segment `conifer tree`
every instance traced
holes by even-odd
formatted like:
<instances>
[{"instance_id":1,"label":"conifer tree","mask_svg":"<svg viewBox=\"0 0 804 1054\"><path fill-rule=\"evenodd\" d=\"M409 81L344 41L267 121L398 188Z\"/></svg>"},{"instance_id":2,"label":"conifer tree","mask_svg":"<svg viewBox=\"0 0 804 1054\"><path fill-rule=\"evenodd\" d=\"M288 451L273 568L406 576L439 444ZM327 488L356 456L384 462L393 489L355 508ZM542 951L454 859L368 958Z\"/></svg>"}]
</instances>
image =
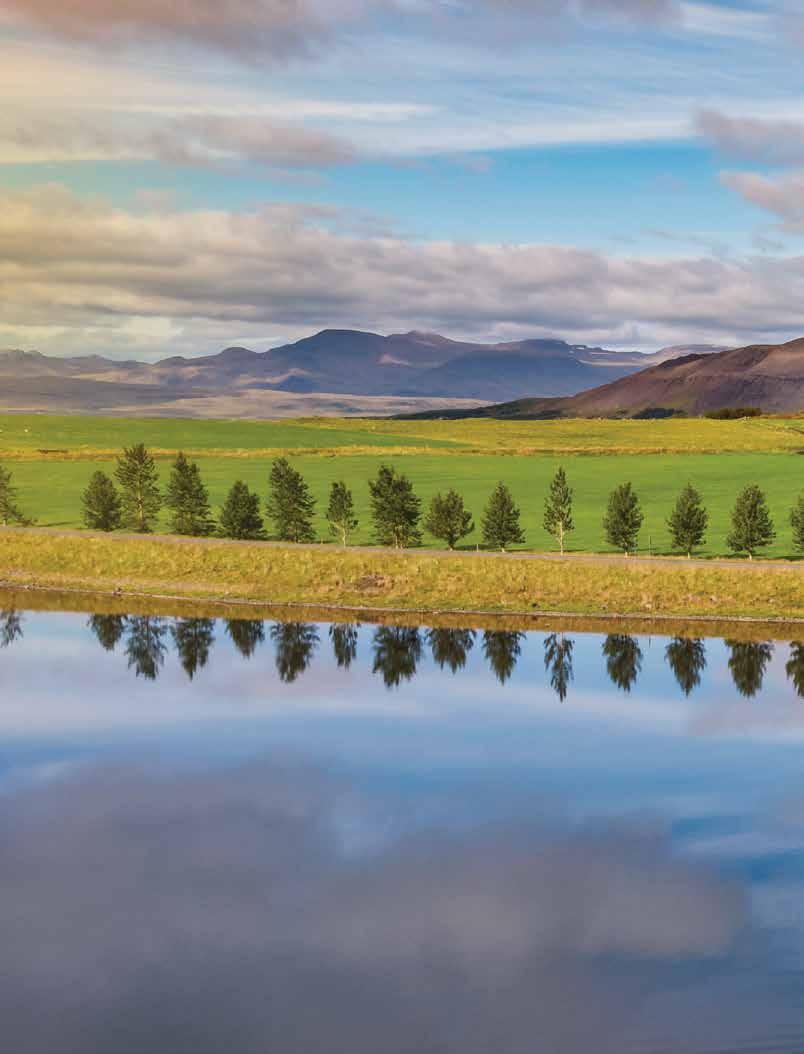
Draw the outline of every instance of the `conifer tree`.
<instances>
[{"instance_id":1,"label":"conifer tree","mask_svg":"<svg viewBox=\"0 0 804 1054\"><path fill-rule=\"evenodd\" d=\"M748 485L738 496L732 515L732 529L727 538L727 544L736 553L745 552L751 560L757 551L772 542L776 533L769 512L766 499L760 488L755 485Z\"/></svg>"},{"instance_id":2,"label":"conifer tree","mask_svg":"<svg viewBox=\"0 0 804 1054\"><path fill-rule=\"evenodd\" d=\"M796 549L800 551L804 551L804 493L799 498L791 513L790 523L793 529L793 542Z\"/></svg>"},{"instance_id":3,"label":"conifer tree","mask_svg":"<svg viewBox=\"0 0 804 1054\"><path fill-rule=\"evenodd\" d=\"M129 668L134 668L137 677L141 676L148 680L156 680L164 663L167 649L164 638L168 628L163 618L148 616L131 616L127 622L126 651Z\"/></svg>"},{"instance_id":4,"label":"conifer tree","mask_svg":"<svg viewBox=\"0 0 804 1054\"><path fill-rule=\"evenodd\" d=\"M446 542L450 550L454 549L458 541L473 532L475 527L471 513L465 507L463 499L453 488L444 495L438 493L432 498L424 524L425 529L436 539Z\"/></svg>"},{"instance_id":5,"label":"conifer tree","mask_svg":"<svg viewBox=\"0 0 804 1054\"><path fill-rule=\"evenodd\" d=\"M264 522L260 512L260 500L258 494L251 491L243 481L237 480L230 489L221 511L219 532L224 537L240 540L259 540L265 538Z\"/></svg>"},{"instance_id":6,"label":"conifer tree","mask_svg":"<svg viewBox=\"0 0 804 1054\"><path fill-rule=\"evenodd\" d=\"M691 483L687 483L679 495L673 510L667 522L667 526L670 533L673 549L686 553L689 559L694 550L702 544L708 524L708 513L702 503L701 495Z\"/></svg>"},{"instance_id":7,"label":"conifer tree","mask_svg":"<svg viewBox=\"0 0 804 1054\"><path fill-rule=\"evenodd\" d=\"M369 482L373 525L376 539L379 544L403 548L418 544L422 540L419 526L421 502L414 492L410 480L390 466L381 465L376 479Z\"/></svg>"},{"instance_id":8,"label":"conifer tree","mask_svg":"<svg viewBox=\"0 0 804 1054\"><path fill-rule=\"evenodd\" d=\"M610 678L617 688L629 694L641 671L643 658L643 653L636 639L630 636L621 634L608 635L604 642L603 651L607 661L607 671Z\"/></svg>"},{"instance_id":9,"label":"conifer tree","mask_svg":"<svg viewBox=\"0 0 804 1054\"><path fill-rule=\"evenodd\" d=\"M799 697L804 698L804 645L800 642L793 642L790 646L790 657L786 665L786 672L793 684Z\"/></svg>"},{"instance_id":10,"label":"conifer tree","mask_svg":"<svg viewBox=\"0 0 804 1054\"><path fill-rule=\"evenodd\" d=\"M687 697L700 684L702 674L706 666L706 655L704 642L700 639L676 637L666 646L665 655L668 663L679 685Z\"/></svg>"},{"instance_id":11,"label":"conifer tree","mask_svg":"<svg viewBox=\"0 0 804 1054\"><path fill-rule=\"evenodd\" d=\"M6 648L23 637L23 618L21 614L14 609L4 609L0 611L0 649Z\"/></svg>"},{"instance_id":12,"label":"conifer tree","mask_svg":"<svg viewBox=\"0 0 804 1054\"><path fill-rule=\"evenodd\" d=\"M342 546L348 546L350 534L358 527L358 521L354 512L354 505L352 493L343 481L332 482L326 516L332 535L340 539Z\"/></svg>"},{"instance_id":13,"label":"conifer tree","mask_svg":"<svg viewBox=\"0 0 804 1054\"><path fill-rule=\"evenodd\" d=\"M504 684L512 675L520 657L525 634L518 631L485 631L483 637L483 653L500 684Z\"/></svg>"},{"instance_id":14,"label":"conifer tree","mask_svg":"<svg viewBox=\"0 0 804 1054\"><path fill-rule=\"evenodd\" d=\"M239 620L226 620L226 630L235 647L244 658L249 659L253 656L258 646L264 642L265 636L264 623L260 620Z\"/></svg>"},{"instance_id":15,"label":"conifer tree","mask_svg":"<svg viewBox=\"0 0 804 1054\"><path fill-rule=\"evenodd\" d=\"M89 627L105 651L113 652L123 636L127 621L125 616L114 615L93 614L88 621Z\"/></svg>"},{"instance_id":16,"label":"conifer tree","mask_svg":"<svg viewBox=\"0 0 804 1054\"><path fill-rule=\"evenodd\" d=\"M178 619L171 627L171 631L175 647L182 666L189 679L193 680L196 673L206 665L214 640L214 620L207 618Z\"/></svg>"},{"instance_id":17,"label":"conifer tree","mask_svg":"<svg viewBox=\"0 0 804 1054\"><path fill-rule=\"evenodd\" d=\"M631 483L628 482L619 486L610 494L606 513L603 524L608 542L620 549L627 555L636 549L638 535L644 518L637 496L633 490Z\"/></svg>"},{"instance_id":18,"label":"conifer tree","mask_svg":"<svg viewBox=\"0 0 804 1054\"><path fill-rule=\"evenodd\" d=\"M454 674L466 665L467 658L475 643L475 634L473 630L442 628L432 628L427 631L427 641L431 649L433 659L442 669L446 666Z\"/></svg>"},{"instance_id":19,"label":"conifer tree","mask_svg":"<svg viewBox=\"0 0 804 1054\"><path fill-rule=\"evenodd\" d=\"M726 645L731 649L728 664L735 686L740 694L747 698L752 698L761 690L766 669L773 655L773 645L766 642L750 642L726 640Z\"/></svg>"},{"instance_id":20,"label":"conifer tree","mask_svg":"<svg viewBox=\"0 0 804 1054\"><path fill-rule=\"evenodd\" d=\"M555 633L547 636L544 642L544 661L545 669L550 675L551 685L562 703L568 694L569 685L572 681L574 676L572 655L574 647L573 641L564 635Z\"/></svg>"},{"instance_id":21,"label":"conifer tree","mask_svg":"<svg viewBox=\"0 0 804 1054\"><path fill-rule=\"evenodd\" d=\"M21 526L28 526L31 522L20 509L17 503L17 489L14 485L12 473L0 466L0 523L5 526L15 524Z\"/></svg>"},{"instance_id":22,"label":"conifer tree","mask_svg":"<svg viewBox=\"0 0 804 1054\"><path fill-rule=\"evenodd\" d=\"M266 506L267 515L274 521L277 536L280 540L297 543L312 542L315 536L312 524L315 503L308 486L301 474L292 467L285 457L274 459L269 480L269 496Z\"/></svg>"},{"instance_id":23,"label":"conifer tree","mask_svg":"<svg viewBox=\"0 0 804 1054\"><path fill-rule=\"evenodd\" d=\"M422 645L420 631L414 627L380 626L375 632L373 642L374 655L373 673L382 675L386 688L398 687L404 681L411 680L415 675L418 663L421 659Z\"/></svg>"},{"instance_id":24,"label":"conifer tree","mask_svg":"<svg viewBox=\"0 0 804 1054\"><path fill-rule=\"evenodd\" d=\"M208 492L201 478L197 463L188 461L183 452L179 452L173 465L165 494L165 503L171 511L171 528L174 533L186 536L208 536L214 531L214 522L211 515Z\"/></svg>"},{"instance_id":25,"label":"conifer tree","mask_svg":"<svg viewBox=\"0 0 804 1054\"><path fill-rule=\"evenodd\" d=\"M484 545L505 552L511 544L523 544L525 539L520 523L520 509L515 505L509 489L500 481L492 493L485 507L482 522L482 536Z\"/></svg>"},{"instance_id":26,"label":"conifer tree","mask_svg":"<svg viewBox=\"0 0 804 1054\"><path fill-rule=\"evenodd\" d=\"M349 669L357 655L358 629L356 625L348 623L331 624L329 633L333 648L333 651L338 667L344 669Z\"/></svg>"},{"instance_id":27,"label":"conifer tree","mask_svg":"<svg viewBox=\"0 0 804 1054\"><path fill-rule=\"evenodd\" d=\"M124 526L138 533L150 533L162 503L158 485L158 473L156 464L144 445L141 443L124 449L117 461L115 477L121 489L121 494Z\"/></svg>"},{"instance_id":28,"label":"conifer tree","mask_svg":"<svg viewBox=\"0 0 804 1054\"><path fill-rule=\"evenodd\" d=\"M311 624L297 622L293 623L276 623L271 627L270 634L276 648L275 661L278 674L284 683L292 683L306 670L313 658L320 639L315 626Z\"/></svg>"},{"instance_id":29,"label":"conifer tree","mask_svg":"<svg viewBox=\"0 0 804 1054\"><path fill-rule=\"evenodd\" d=\"M568 484L564 468L560 466L551 482L549 492L545 502L544 519L543 524L546 531L558 540L561 555L565 552L565 535L574 529L572 513L573 503L573 492Z\"/></svg>"},{"instance_id":30,"label":"conifer tree","mask_svg":"<svg viewBox=\"0 0 804 1054\"><path fill-rule=\"evenodd\" d=\"M82 496L84 522L89 529L110 532L117 530L122 526L122 502L111 478L101 471L96 471L92 476Z\"/></svg>"}]
</instances>

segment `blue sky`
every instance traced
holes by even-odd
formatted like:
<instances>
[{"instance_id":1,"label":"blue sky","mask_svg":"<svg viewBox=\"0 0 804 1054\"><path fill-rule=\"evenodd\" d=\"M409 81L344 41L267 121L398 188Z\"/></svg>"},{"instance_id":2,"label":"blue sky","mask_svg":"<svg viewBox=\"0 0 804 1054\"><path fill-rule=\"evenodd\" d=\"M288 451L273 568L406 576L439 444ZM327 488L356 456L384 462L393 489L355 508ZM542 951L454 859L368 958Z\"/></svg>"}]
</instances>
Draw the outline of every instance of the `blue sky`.
<instances>
[{"instance_id":1,"label":"blue sky","mask_svg":"<svg viewBox=\"0 0 804 1054\"><path fill-rule=\"evenodd\" d=\"M79 0L67 10L50 0L0 0L0 84L6 104L0 123L0 347L36 347L55 354L95 351L118 355L204 354L236 341L260 348L331 325L390 331L420 327L483 340L545 335L643 350L684 342L744 343L792 338L803 333L804 97L799 76L804 50L804 15L783 0L695 3L667 0L211 0L166 9L152 0Z\"/></svg>"}]
</instances>

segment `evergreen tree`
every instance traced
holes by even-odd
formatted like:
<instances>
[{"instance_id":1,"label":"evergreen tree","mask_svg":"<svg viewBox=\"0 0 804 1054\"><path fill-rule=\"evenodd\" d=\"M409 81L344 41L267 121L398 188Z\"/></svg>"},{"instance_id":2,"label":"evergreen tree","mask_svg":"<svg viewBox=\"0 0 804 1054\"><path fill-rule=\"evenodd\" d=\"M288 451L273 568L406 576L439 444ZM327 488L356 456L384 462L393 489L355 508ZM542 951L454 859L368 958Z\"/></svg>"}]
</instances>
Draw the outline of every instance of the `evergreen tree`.
<instances>
[{"instance_id":1,"label":"evergreen tree","mask_svg":"<svg viewBox=\"0 0 804 1054\"><path fill-rule=\"evenodd\" d=\"M701 682L701 676L707 664L706 659L705 646L703 640L676 637L667 645L665 653L666 659L679 685L687 697Z\"/></svg>"},{"instance_id":2,"label":"evergreen tree","mask_svg":"<svg viewBox=\"0 0 804 1054\"><path fill-rule=\"evenodd\" d=\"M220 534L225 537L240 540L259 540L265 538L264 522L260 514L260 500L258 495L250 490L244 482L237 480L230 489L222 509L220 519Z\"/></svg>"},{"instance_id":3,"label":"evergreen tree","mask_svg":"<svg viewBox=\"0 0 804 1054\"><path fill-rule=\"evenodd\" d=\"M800 551L804 551L804 493L799 498L791 513L790 521L793 529L793 540L795 548Z\"/></svg>"},{"instance_id":4,"label":"evergreen tree","mask_svg":"<svg viewBox=\"0 0 804 1054\"><path fill-rule=\"evenodd\" d=\"M155 462L142 443L124 449L122 454L117 460L115 477L121 489L123 524L129 529L138 533L150 533L161 506L161 497L158 486L158 472Z\"/></svg>"},{"instance_id":5,"label":"evergreen tree","mask_svg":"<svg viewBox=\"0 0 804 1054\"><path fill-rule=\"evenodd\" d=\"M164 619L158 617L142 616L130 617L127 623L126 650L129 668L134 668L137 677L141 676L148 680L156 680L164 662L167 648L164 639L167 629Z\"/></svg>"},{"instance_id":6,"label":"evergreen tree","mask_svg":"<svg viewBox=\"0 0 804 1054\"><path fill-rule=\"evenodd\" d=\"M615 686L626 693L630 692L642 668L643 653L636 639L626 635L609 635L606 639L603 646L603 652L606 657L608 675Z\"/></svg>"},{"instance_id":7,"label":"evergreen tree","mask_svg":"<svg viewBox=\"0 0 804 1054\"><path fill-rule=\"evenodd\" d=\"M673 548L684 553L690 558L694 550L703 543L708 524L708 514L702 503L701 494L688 482L679 495L674 508L666 524L671 536Z\"/></svg>"},{"instance_id":8,"label":"evergreen tree","mask_svg":"<svg viewBox=\"0 0 804 1054\"><path fill-rule=\"evenodd\" d=\"M88 621L88 626L104 649L109 652L113 652L123 636L126 626L126 617L119 615L113 615L93 614Z\"/></svg>"},{"instance_id":9,"label":"evergreen tree","mask_svg":"<svg viewBox=\"0 0 804 1054\"><path fill-rule=\"evenodd\" d=\"M313 657L320 639L315 627L310 624L296 622L294 623L276 623L271 627L270 634L276 649L276 667L281 680L286 683L292 683L306 670Z\"/></svg>"},{"instance_id":10,"label":"evergreen tree","mask_svg":"<svg viewBox=\"0 0 804 1054\"><path fill-rule=\"evenodd\" d=\"M504 684L512 675L519 659L525 634L517 631L485 631L483 637L483 654L500 683Z\"/></svg>"},{"instance_id":11,"label":"evergreen tree","mask_svg":"<svg viewBox=\"0 0 804 1054\"><path fill-rule=\"evenodd\" d=\"M338 538L343 546L347 546L349 542L349 536L358 527L358 521L355 515L352 492L343 481L332 482L326 516L332 535Z\"/></svg>"},{"instance_id":12,"label":"evergreen tree","mask_svg":"<svg viewBox=\"0 0 804 1054\"><path fill-rule=\"evenodd\" d=\"M172 468L165 496L165 503L171 511L171 528L174 533L186 536L208 536L214 531L214 522L211 515L208 492L201 478L198 464L189 461L181 451L177 456Z\"/></svg>"},{"instance_id":13,"label":"evergreen tree","mask_svg":"<svg viewBox=\"0 0 804 1054\"><path fill-rule=\"evenodd\" d=\"M178 619L171 627L171 631L175 647L182 666L189 679L193 680L195 674L206 666L214 640L214 620L206 618Z\"/></svg>"},{"instance_id":14,"label":"evergreen tree","mask_svg":"<svg viewBox=\"0 0 804 1054\"><path fill-rule=\"evenodd\" d=\"M572 513L573 505L573 491L568 485L564 468L560 466L551 482L549 492L545 502L544 518L543 523L545 530L558 541L562 556L565 549L565 536L574 529Z\"/></svg>"},{"instance_id":15,"label":"evergreen tree","mask_svg":"<svg viewBox=\"0 0 804 1054\"><path fill-rule=\"evenodd\" d=\"M451 488L445 495L438 493L432 499L424 523L425 529L436 539L446 542L450 550L454 549L458 541L473 532L475 527L471 513L465 509L463 498Z\"/></svg>"},{"instance_id":16,"label":"evergreen tree","mask_svg":"<svg viewBox=\"0 0 804 1054\"><path fill-rule=\"evenodd\" d=\"M265 636L264 623L260 620L241 620L226 620L226 630L235 647L244 658L249 659L253 656L258 646L264 642Z\"/></svg>"},{"instance_id":17,"label":"evergreen tree","mask_svg":"<svg viewBox=\"0 0 804 1054\"><path fill-rule=\"evenodd\" d=\"M800 698L804 698L804 644L797 642L792 642L791 647L790 658L786 665L786 671L788 678L790 678Z\"/></svg>"},{"instance_id":18,"label":"evergreen tree","mask_svg":"<svg viewBox=\"0 0 804 1054\"><path fill-rule=\"evenodd\" d=\"M330 625L329 633L338 667L344 669L349 669L357 654L358 628L355 624L344 623Z\"/></svg>"},{"instance_id":19,"label":"evergreen tree","mask_svg":"<svg viewBox=\"0 0 804 1054\"><path fill-rule=\"evenodd\" d=\"M0 523L5 526L15 524L21 526L28 526L31 522L22 512L17 504L17 489L14 485L12 473L0 466Z\"/></svg>"},{"instance_id":20,"label":"evergreen tree","mask_svg":"<svg viewBox=\"0 0 804 1054\"><path fill-rule=\"evenodd\" d=\"M92 476L82 496L84 522L89 529L110 532L117 530L122 526L122 506L120 498L112 480L103 471L96 471Z\"/></svg>"},{"instance_id":21,"label":"evergreen tree","mask_svg":"<svg viewBox=\"0 0 804 1054\"><path fill-rule=\"evenodd\" d=\"M637 497L630 482L617 486L609 497L607 511L604 517L603 524L607 539L610 544L624 551L626 556L636 549L638 536L644 517Z\"/></svg>"},{"instance_id":22,"label":"evergreen tree","mask_svg":"<svg viewBox=\"0 0 804 1054\"><path fill-rule=\"evenodd\" d=\"M375 632L373 642L374 655L373 674L381 673L386 688L398 687L404 681L411 680L415 675L422 649L420 631L415 627L379 626Z\"/></svg>"},{"instance_id":23,"label":"evergreen tree","mask_svg":"<svg viewBox=\"0 0 804 1054\"><path fill-rule=\"evenodd\" d=\"M369 482L373 523L376 540L379 544L403 548L418 544L421 540L421 533L418 528L421 502L415 494L408 478L387 465L381 465L375 480Z\"/></svg>"},{"instance_id":24,"label":"evergreen tree","mask_svg":"<svg viewBox=\"0 0 804 1054\"><path fill-rule=\"evenodd\" d=\"M751 560L757 550L770 544L775 537L775 530L769 512L766 499L760 488L755 485L748 485L738 496L732 515L732 530L727 539L728 546L736 553L745 552Z\"/></svg>"},{"instance_id":25,"label":"evergreen tree","mask_svg":"<svg viewBox=\"0 0 804 1054\"><path fill-rule=\"evenodd\" d=\"M484 545L505 552L511 544L522 544L525 540L520 523L520 509L515 505L509 489L500 481L492 493L485 507L482 522L482 536Z\"/></svg>"},{"instance_id":26,"label":"evergreen tree","mask_svg":"<svg viewBox=\"0 0 804 1054\"><path fill-rule=\"evenodd\" d=\"M562 634L553 634L546 637L544 643L544 660L545 670L549 672L551 685L562 703L565 699L574 676L572 659L573 647L573 641Z\"/></svg>"},{"instance_id":27,"label":"evergreen tree","mask_svg":"<svg viewBox=\"0 0 804 1054\"><path fill-rule=\"evenodd\" d=\"M0 649L6 648L23 636L23 631L22 627L23 619L19 612L14 609L5 609L0 612Z\"/></svg>"},{"instance_id":28,"label":"evergreen tree","mask_svg":"<svg viewBox=\"0 0 804 1054\"><path fill-rule=\"evenodd\" d=\"M442 669L447 665L453 674L465 667L468 654L473 648L475 640L475 633L471 630L443 628L432 628L427 631L427 640L432 652L433 659Z\"/></svg>"},{"instance_id":29,"label":"evergreen tree","mask_svg":"<svg viewBox=\"0 0 804 1054\"><path fill-rule=\"evenodd\" d=\"M285 457L274 459L270 475L269 484L270 493L266 506L267 515L274 521L277 536L280 540L297 543L312 542L315 538L312 522L315 505L315 501L302 475L291 466Z\"/></svg>"},{"instance_id":30,"label":"evergreen tree","mask_svg":"<svg viewBox=\"0 0 804 1054\"><path fill-rule=\"evenodd\" d=\"M773 646L767 643L743 642L726 640L726 644L729 648L731 653L728 664L735 686L740 694L747 698L752 698L761 690L765 672L773 652Z\"/></svg>"}]
</instances>

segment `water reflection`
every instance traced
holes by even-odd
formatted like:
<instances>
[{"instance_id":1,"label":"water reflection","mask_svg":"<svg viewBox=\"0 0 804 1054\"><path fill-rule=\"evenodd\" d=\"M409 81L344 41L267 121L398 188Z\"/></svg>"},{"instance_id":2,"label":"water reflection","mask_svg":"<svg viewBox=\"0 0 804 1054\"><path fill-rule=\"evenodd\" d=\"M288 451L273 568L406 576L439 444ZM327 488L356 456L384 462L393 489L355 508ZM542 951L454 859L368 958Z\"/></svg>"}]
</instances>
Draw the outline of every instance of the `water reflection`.
<instances>
[{"instance_id":1,"label":"water reflection","mask_svg":"<svg viewBox=\"0 0 804 1054\"><path fill-rule=\"evenodd\" d=\"M156 682L165 664L170 644L190 682L209 665L216 638L216 620L207 618L168 619L163 617L94 614L86 621L89 630L104 650L113 653L122 642L130 670L145 680ZM422 661L425 642L436 667L457 676L465 669L478 637L472 629L377 626L372 633L372 670L388 688L397 688L415 677ZM293 684L309 669L317 654L321 639L318 625L301 622L276 622L267 626L275 651L276 668L282 683ZM749 699L760 695L775 646L768 642L724 640L732 682L740 695ZM601 643L607 677L618 690L629 694L637 685L645 657L639 640L629 634L610 634ZM706 643L702 639L677 636L668 641L663 651L666 663L685 698L700 688L707 665ZM550 686L560 701L568 699L574 679L574 640L564 632L547 633L542 640L544 669ZM481 652L488 667L502 686L509 682L521 658L527 634L515 631L484 631ZM239 655L250 660L266 639L266 624L261 620L223 620L222 627ZM360 624L335 622L327 630L337 668L350 671L357 661ZM0 649L7 649L24 637L24 615L14 609L0 610ZM784 671L798 697L804 698L804 643L792 642Z\"/></svg>"}]
</instances>

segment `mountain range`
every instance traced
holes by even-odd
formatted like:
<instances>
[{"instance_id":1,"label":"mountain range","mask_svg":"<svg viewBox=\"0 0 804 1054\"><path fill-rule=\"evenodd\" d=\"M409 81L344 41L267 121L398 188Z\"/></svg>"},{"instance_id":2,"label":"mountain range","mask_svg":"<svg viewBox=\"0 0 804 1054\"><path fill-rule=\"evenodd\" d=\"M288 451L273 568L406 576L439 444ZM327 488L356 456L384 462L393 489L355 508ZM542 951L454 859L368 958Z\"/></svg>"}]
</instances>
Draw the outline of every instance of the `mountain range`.
<instances>
[{"instance_id":1,"label":"mountain range","mask_svg":"<svg viewBox=\"0 0 804 1054\"><path fill-rule=\"evenodd\" d=\"M215 355L192 358L173 356L154 363L115 360L95 355L61 358L30 351L0 352L0 409L264 417L306 413L401 413L417 411L470 410L480 402L489 403L516 399L525 393L537 397L565 397L612 382L681 355L710 353L719 350L705 346L667 348L654 354L622 353L551 339L535 339L504 343L470 343L418 331L387 336L363 331L328 329L313 336L263 352L232 346Z\"/></svg>"}]
</instances>

